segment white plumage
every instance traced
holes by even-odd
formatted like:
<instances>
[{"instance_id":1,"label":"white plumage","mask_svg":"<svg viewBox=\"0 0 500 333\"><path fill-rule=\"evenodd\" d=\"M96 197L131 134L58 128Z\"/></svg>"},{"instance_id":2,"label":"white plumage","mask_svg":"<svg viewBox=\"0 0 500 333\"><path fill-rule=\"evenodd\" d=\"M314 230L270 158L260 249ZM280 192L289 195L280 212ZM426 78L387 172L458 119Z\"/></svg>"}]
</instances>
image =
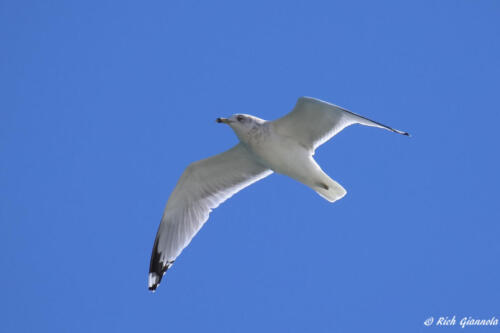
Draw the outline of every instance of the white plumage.
<instances>
[{"instance_id":1,"label":"white plumage","mask_svg":"<svg viewBox=\"0 0 500 333\"><path fill-rule=\"evenodd\" d=\"M313 158L315 149L346 127L353 124L359 124L387 129L400 134L408 135L408 133L396 130L353 113L340 107L313 98L301 97L294 108L288 115L274 121L266 121L250 115L236 114L227 119L218 117L217 121L230 125L240 140L239 144L224 153L193 163L187 167L178 182L167 203L156 237L151 258L149 278L149 290L155 290L159 284L163 275L208 219L210 211L242 189L274 172L282 173L310 187L328 201L333 202L343 197L346 192L344 188L324 173Z\"/></svg>"}]
</instances>

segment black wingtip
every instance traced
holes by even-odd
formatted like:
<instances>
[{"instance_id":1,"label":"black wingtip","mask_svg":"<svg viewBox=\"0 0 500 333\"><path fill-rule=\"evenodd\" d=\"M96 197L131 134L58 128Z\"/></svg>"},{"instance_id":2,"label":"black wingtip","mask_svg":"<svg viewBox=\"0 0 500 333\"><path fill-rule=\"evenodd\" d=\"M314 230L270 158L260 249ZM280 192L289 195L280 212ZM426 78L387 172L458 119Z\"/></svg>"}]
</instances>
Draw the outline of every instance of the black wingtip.
<instances>
[{"instance_id":1,"label":"black wingtip","mask_svg":"<svg viewBox=\"0 0 500 333\"><path fill-rule=\"evenodd\" d=\"M165 273L171 266L174 262L174 260L169 261L162 257L162 253L158 249L158 237L157 237L154 244L151 257L149 273L148 280L148 289L153 292L157 289Z\"/></svg>"},{"instance_id":2,"label":"black wingtip","mask_svg":"<svg viewBox=\"0 0 500 333\"><path fill-rule=\"evenodd\" d=\"M148 286L149 291L154 292L155 292L157 288L159 285L159 283L156 283Z\"/></svg>"},{"instance_id":3,"label":"black wingtip","mask_svg":"<svg viewBox=\"0 0 500 333\"><path fill-rule=\"evenodd\" d=\"M406 136L410 137L411 135L407 132L402 131L398 130L388 127L385 127L388 129L396 133Z\"/></svg>"},{"instance_id":4,"label":"black wingtip","mask_svg":"<svg viewBox=\"0 0 500 333\"><path fill-rule=\"evenodd\" d=\"M153 292L156 290L159 285L161 281L162 277L163 274L160 275L155 272L151 272L149 273L148 282L148 289Z\"/></svg>"},{"instance_id":5,"label":"black wingtip","mask_svg":"<svg viewBox=\"0 0 500 333\"><path fill-rule=\"evenodd\" d=\"M163 277L166 271L170 268L173 263L173 261L169 262L165 265L162 263L158 261L150 270L148 278L148 289L153 292L155 291L160 284Z\"/></svg>"}]
</instances>

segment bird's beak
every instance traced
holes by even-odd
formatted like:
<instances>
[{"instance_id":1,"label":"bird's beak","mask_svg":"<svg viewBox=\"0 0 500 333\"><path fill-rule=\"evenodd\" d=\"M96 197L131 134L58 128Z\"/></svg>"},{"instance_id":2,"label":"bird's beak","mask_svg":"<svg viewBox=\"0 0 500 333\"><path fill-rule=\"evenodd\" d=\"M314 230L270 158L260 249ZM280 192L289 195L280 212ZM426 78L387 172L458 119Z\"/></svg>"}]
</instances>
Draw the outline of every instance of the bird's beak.
<instances>
[{"instance_id":1,"label":"bird's beak","mask_svg":"<svg viewBox=\"0 0 500 333\"><path fill-rule=\"evenodd\" d=\"M226 118L220 118L222 117L216 119L217 124L218 123L223 123L228 124L232 122L232 121Z\"/></svg>"}]
</instances>

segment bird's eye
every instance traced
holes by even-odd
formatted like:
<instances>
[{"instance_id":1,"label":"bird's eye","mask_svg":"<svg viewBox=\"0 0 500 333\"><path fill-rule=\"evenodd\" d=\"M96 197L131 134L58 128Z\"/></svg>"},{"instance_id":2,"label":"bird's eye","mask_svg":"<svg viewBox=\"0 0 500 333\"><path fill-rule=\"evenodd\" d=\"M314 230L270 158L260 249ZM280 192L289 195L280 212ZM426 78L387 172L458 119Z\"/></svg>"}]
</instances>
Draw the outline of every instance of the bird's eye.
<instances>
[{"instance_id":1,"label":"bird's eye","mask_svg":"<svg viewBox=\"0 0 500 333\"><path fill-rule=\"evenodd\" d=\"M240 115L238 115L237 118L238 121L241 122L244 120L244 117Z\"/></svg>"}]
</instances>

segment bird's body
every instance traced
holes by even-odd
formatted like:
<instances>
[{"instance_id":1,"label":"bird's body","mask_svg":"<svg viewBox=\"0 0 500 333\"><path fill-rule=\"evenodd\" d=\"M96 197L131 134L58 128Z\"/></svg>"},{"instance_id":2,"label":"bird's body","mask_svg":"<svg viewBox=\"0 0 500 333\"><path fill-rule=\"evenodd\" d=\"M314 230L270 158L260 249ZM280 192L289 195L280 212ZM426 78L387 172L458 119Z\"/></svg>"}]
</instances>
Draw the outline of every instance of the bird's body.
<instances>
[{"instance_id":1,"label":"bird's body","mask_svg":"<svg viewBox=\"0 0 500 333\"><path fill-rule=\"evenodd\" d=\"M247 138L240 139L264 166L278 173L290 175L300 173L300 168L298 164L304 164L304 158L309 155L305 149L289 138L281 136L271 130L272 122L265 122L255 126L255 130L252 131L254 135L250 136L247 141L242 141Z\"/></svg>"},{"instance_id":2,"label":"bird's body","mask_svg":"<svg viewBox=\"0 0 500 333\"><path fill-rule=\"evenodd\" d=\"M357 123L369 126L387 129L400 134L407 134L360 116L334 105L315 99L303 97L299 99L294 109L287 115L274 121L268 121L249 115L238 114L227 119L218 117L217 122L229 124L240 140L239 144L224 153L193 163L186 168L167 203L156 238L151 259L149 281L149 289L154 291L159 284L163 275L184 248L191 240L208 218L210 211L243 188L275 172L289 176L311 188L328 201L333 202L341 198L346 194L346 190L326 174L315 161L313 157L316 148L347 126Z\"/></svg>"},{"instance_id":3,"label":"bird's body","mask_svg":"<svg viewBox=\"0 0 500 333\"><path fill-rule=\"evenodd\" d=\"M288 176L310 187L316 191L321 191L321 196L337 184L332 184L333 180L325 174L313 158L314 152L309 149L290 137L281 134L273 129L273 122L265 122L260 125L256 125L257 129L254 131L259 139L257 140L250 139L248 143L244 142L248 148L264 166L275 172ZM345 194L345 190L341 189L337 195L329 195L326 199L332 202Z\"/></svg>"}]
</instances>

